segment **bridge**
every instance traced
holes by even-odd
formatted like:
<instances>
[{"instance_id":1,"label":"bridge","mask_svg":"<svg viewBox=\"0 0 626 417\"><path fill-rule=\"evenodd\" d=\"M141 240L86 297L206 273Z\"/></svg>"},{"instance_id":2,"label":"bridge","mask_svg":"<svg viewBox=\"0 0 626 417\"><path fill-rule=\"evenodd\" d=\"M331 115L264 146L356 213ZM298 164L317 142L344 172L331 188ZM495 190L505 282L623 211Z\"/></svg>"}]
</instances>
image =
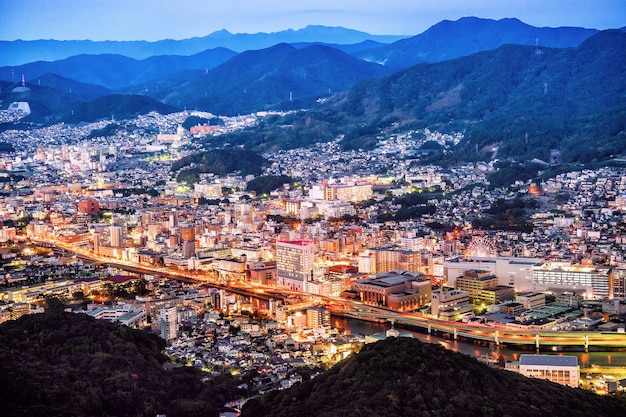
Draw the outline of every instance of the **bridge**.
<instances>
[{"instance_id":1,"label":"bridge","mask_svg":"<svg viewBox=\"0 0 626 417\"><path fill-rule=\"evenodd\" d=\"M204 285L215 288L222 289L235 294L265 300L286 298L291 295L303 297L316 297L330 304L339 304L344 312L348 308L353 309L343 314L358 319L379 319L392 321L398 324L425 329L428 333L435 332L451 335L455 340L459 337L493 343L497 345L530 345L539 350L543 347L574 347L587 350L591 347L606 349L626 349L626 333L585 331L571 332L525 329L511 329L446 321L416 314L400 312L363 304L357 301L293 291L263 287L254 288L224 284L210 280L205 276L192 271L179 271L159 266L146 266L124 261L99 257L85 250L66 243L52 240L32 240L36 242L49 245L74 253L76 256L95 262L102 262L131 272L162 275L172 279L184 282Z\"/></svg>"},{"instance_id":2,"label":"bridge","mask_svg":"<svg viewBox=\"0 0 626 417\"><path fill-rule=\"evenodd\" d=\"M400 325L425 329L428 333L435 332L451 335L455 340L459 337L475 340L490 342L500 345L530 345L539 350L543 347L578 347L586 351L591 347L607 349L626 348L626 333L583 331L572 332L541 330L511 329L478 325L470 325L465 323L453 322L407 313L395 312L377 308L373 308L369 311L358 311L353 313L353 317L358 318L373 317L386 319Z\"/></svg>"}]
</instances>

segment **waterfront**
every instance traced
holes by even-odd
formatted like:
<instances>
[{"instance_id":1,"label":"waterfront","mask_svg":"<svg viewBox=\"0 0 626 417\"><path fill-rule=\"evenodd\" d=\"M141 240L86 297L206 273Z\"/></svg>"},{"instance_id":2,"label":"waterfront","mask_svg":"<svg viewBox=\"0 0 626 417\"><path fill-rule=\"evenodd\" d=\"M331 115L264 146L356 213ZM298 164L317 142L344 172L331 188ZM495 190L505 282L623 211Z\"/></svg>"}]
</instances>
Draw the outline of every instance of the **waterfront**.
<instances>
[{"instance_id":1,"label":"waterfront","mask_svg":"<svg viewBox=\"0 0 626 417\"><path fill-rule=\"evenodd\" d=\"M423 342L440 344L447 349L475 357L490 356L497 358L501 356L507 361L515 361L519 359L519 355L525 353L535 353L533 349L525 350L508 347L500 347L493 344L487 345L459 340L455 341L450 338L441 337L403 329L399 330L410 333L417 339ZM548 354L576 356L582 373L595 367L604 368L615 368L612 373L626 374L626 351L608 351L601 352L597 351L583 352L541 351L541 354ZM391 327L386 323L376 323L341 317L332 316L332 326L340 329L344 329L354 333L366 335L382 332Z\"/></svg>"}]
</instances>

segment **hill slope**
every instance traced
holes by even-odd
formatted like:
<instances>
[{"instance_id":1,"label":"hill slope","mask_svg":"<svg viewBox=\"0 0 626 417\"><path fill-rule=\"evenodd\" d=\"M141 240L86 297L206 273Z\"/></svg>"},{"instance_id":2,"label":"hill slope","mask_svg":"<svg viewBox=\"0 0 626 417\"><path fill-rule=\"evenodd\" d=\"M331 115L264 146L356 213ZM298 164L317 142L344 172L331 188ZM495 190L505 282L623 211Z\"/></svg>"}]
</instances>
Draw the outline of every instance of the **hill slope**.
<instances>
[{"instance_id":1,"label":"hill slope","mask_svg":"<svg viewBox=\"0 0 626 417\"><path fill-rule=\"evenodd\" d=\"M425 344L414 339L391 338L374 344L365 345L358 354L337 365L324 374L284 391L274 392L246 403L241 416L309 417L352 416L432 416L447 417L470 416L506 416L513 417L552 416L557 417L618 416L626 412L626 400L602 397L592 393L518 375L508 371L491 368L466 355L448 351L439 345Z\"/></svg>"},{"instance_id":2,"label":"hill slope","mask_svg":"<svg viewBox=\"0 0 626 417\"><path fill-rule=\"evenodd\" d=\"M528 25L516 19L511 18L498 20L484 19L473 17L467 17L454 21L445 20L433 26L423 33L416 36L400 40L389 45L355 53L357 57L373 62L383 63L387 66L395 68L406 68L419 63L430 63L439 62L473 54L482 51L492 50L506 44L511 44L559 48L576 47L583 41L598 32L597 30L571 27L547 28L540 28Z\"/></svg>"},{"instance_id":3,"label":"hill slope","mask_svg":"<svg viewBox=\"0 0 626 417\"><path fill-rule=\"evenodd\" d=\"M270 48L242 53L216 68L207 75L187 82L170 91L153 92L155 98L167 103L181 107L196 108L218 114L230 115L268 109L281 103L280 109L300 108L321 96L350 87L360 80L382 76L390 71L376 64L364 62L334 48L318 45L313 45L299 50L288 44L279 44ZM296 102L290 105L290 99Z\"/></svg>"},{"instance_id":4,"label":"hill slope","mask_svg":"<svg viewBox=\"0 0 626 417\"><path fill-rule=\"evenodd\" d=\"M137 115L144 114L154 111L162 114L166 114L178 111L175 107L164 104L147 96L133 95L122 95L117 94L99 97L92 101L85 103L81 103L74 108L71 114L66 115L62 120L68 123L89 122L112 117L117 120L130 118Z\"/></svg>"},{"instance_id":5,"label":"hill slope","mask_svg":"<svg viewBox=\"0 0 626 417\"><path fill-rule=\"evenodd\" d=\"M37 123L58 121L61 115L70 112L72 108L84 102L83 96L103 92L102 87L96 86L90 86L72 81L67 86L71 85L77 89L70 92L69 88L63 88L63 90L58 90L56 86L60 78L54 77L42 77L42 85L26 83L27 91L12 92L19 83L0 82L2 89L0 93L0 99L2 102L2 108L5 109L13 102L25 101L29 103L31 111L30 115L22 119L23 122L35 122Z\"/></svg>"},{"instance_id":6,"label":"hill slope","mask_svg":"<svg viewBox=\"0 0 626 417\"><path fill-rule=\"evenodd\" d=\"M206 384L200 382L201 372L187 366L166 371L162 366L166 359L161 352L166 343L157 336L79 314L50 311L43 314L31 315L0 324L0 398L3 416L154 416L161 413L170 416L200 416L217 415L217 411L236 391L230 379L218 378Z\"/></svg>"},{"instance_id":7,"label":"hill slope","mask_svg":"<svg viewBox=\"0 0 626 417\"><path fill-rule=\"evenodd\" d=\"M339 134L345 134L343 145L347 148L372 146L381 131L392 132L427 127L432 129L462 131L466 136L455 153L466 160L489 158L490 152L483 153L482 149L489 145L497 145L499 159L514 158L520 160L537 158L548 160L551 148L562 150L564 161L587 162L596 159L601 160L626 153L626 33L614 30L601 32L585 41L577 48L553 49L511 45L442 63L418 65L380 79L363 81L296 118L290 117L271 131L263 132L263 139L283 138L287 130L293 138L309 136L311 141L329 140ZM259 143L255 136L247 134L249 142ZM238 143L236 138L230 143Z\"/></svg>"},{"instance_id":8,"label":"hill slope","mask_svg":"<svg viewBox=\"0 0 626 417\"><path fill-rule=\"evenodd\" d=\"M23 72L28 81L35 80L45 74L51 73L56 74L65 78L74 79L84 83L95 84L111 89L117 89L140 84L176 73L189 70L195 70L197 76L204 73L205 69L211 69L225 62L238 53L224 48L211 49L191 56L168 55L162 56L153 56L147 59L139 60L120 55L107 54L97 55L91 54L77 55L65 59L49 62L39 61L17 66L0 68L0 74L6 74L0 78L9 79L8 73L17 81Z\"/></svg>"}]
</instances>

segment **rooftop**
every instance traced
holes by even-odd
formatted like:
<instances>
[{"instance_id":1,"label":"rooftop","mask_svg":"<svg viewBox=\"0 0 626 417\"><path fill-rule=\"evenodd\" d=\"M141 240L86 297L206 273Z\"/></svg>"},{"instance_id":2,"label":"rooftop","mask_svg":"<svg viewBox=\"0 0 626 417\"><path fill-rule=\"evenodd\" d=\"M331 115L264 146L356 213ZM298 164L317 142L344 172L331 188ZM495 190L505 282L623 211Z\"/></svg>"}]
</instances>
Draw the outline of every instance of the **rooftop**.
<instances>
[{"instance_id":1,"label":"rooftop","mask_svg":"<svg viewBox=\"0 0 626 417\"><path fill-rule=\"evenodd\" d=\"M552 366L578 366L578 362L577 357L573 356L564 356L544 355L522 354L520 357L520 365L529 365Z\"/></svg>"}]
</instances>

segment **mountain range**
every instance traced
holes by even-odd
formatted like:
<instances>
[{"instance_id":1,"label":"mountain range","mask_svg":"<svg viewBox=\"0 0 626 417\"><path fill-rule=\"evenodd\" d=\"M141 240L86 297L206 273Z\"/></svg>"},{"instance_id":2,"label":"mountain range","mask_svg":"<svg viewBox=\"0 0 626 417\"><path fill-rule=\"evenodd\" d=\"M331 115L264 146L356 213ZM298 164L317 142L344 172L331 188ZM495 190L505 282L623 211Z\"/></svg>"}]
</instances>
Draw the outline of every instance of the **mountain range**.
<instances>
[{"instance_id":1,"label":"mountain range","mask_svg":"<svg viewBox=\"0 0 626 417\"><path fill-rule=\"evenodd\" d=\"M19 65L14 63L0 67L0 79L18 82L23 73L30 82L49 72L85 83L96 84L123 92L134 86L184 71L194 71L198 75L216 67L243 51L266 49L281 43L289 43L299 49L315 45L325 45L352 55L359 59L384 65L394 71L420 63L439 62L487 50L492 50L504 44L533 45L537 43L542 47L575 47L598 31L593 29L573 28L537 28L523 23L516 19L497 20L473 18L463 18L456 21L442 21L420 35L395 41L390 44L382 44L380 39L390 41L394 37L381 37L341 28L313 26L297 31L287 31L270 34L243 34L233 35L225 31L213 33L207 37L181 41L161 41L168 47L157 48L158 42L139 59L133 48L123 49L128 43L89 43L89 48L69 50L80 52L57 60L47 59L46 55L68 49L63 42L90 42L86 41L33 41L32 59L27 63ZM13 56L11 50L20 46L24 41L0 42L0 65L4 65L2 55ZM35 47L38 42L60 42L48 45L41 51ZM197 44L204 40L212 40L203 44L204 50ZM233 38L241 40L240 44L232 45ZM111 44L119 47L104 48ZM197 45L192 49L189 44Z\"/></svg>"},{"instance_id":2,"label":"mountain range","mask_svg":"<svg viewBox=\"0 0 626 417\"><path fill-rule=\"evenodd\" d=\"M21 74L25 74L28 83L38 83L40 77L50 73L56 74L65 78L78 80L84 83L100 85L109 89L128 89L151 80L163 78L185 71L194 71L198 76L212 69L234 57L238 53L222 47L214 49L209 49L191 56L173 55L154 56L141 60L113 54L91 54L79 55L52 62L38 61L15 67L0 67L0 79L16 82L21 81Z\"/></svg>"},{"instance_id":3,"label":"mountain range","mask_svg":"<svg viewBox=\"0 0 626 417\"><path fill-rule=\"evenodd\" d=\"M464 132L465 138L448 158L462 158L466 160L483 160L492 156L494 147L498 149L497 158L522 161L536 158L547 161L552 150L561 150L564 161L584 163L609 159L626 154L626 33L618 30L601 31L575 48L544 48L532 46L504 45L497 49L435 64L420 64L381 78L364 80L300 114L268 120L253 131L225 138L228 142L259 150L303 146L302 137L311 142L327 141L343 134L343 148L372 148L381 132L392 133L428 127L442 131Z\"/></svg>"},{"instance_id":4,"label":"mountain range","mask_svg":"<svg viewBox=\"0 0 626 417\"><path fill-rule=\"evenodd\" d=\"M126 109L132 114L140 114L160 107L149 100L125 99L124 94L145 95L170 105L162 111L187 108L231 115L267 110L309 109L305 114L272 119L240 137L229 138L230 142L258 150L276 147L300 146L344 134L343 147L372 147L379 132L425 127L463 131L467 139L459 147L465 157L484 158L486 149L498 148L497 157L546 160L552 149L562 149L567 160L580 162L605 159L624 153L625 76L626 58L623 30L603 31L575 28L534 28L514 19L499 20L464 18L454 22L441 22L420 35L381 47L373 40L350 46L315 42L280 43L267 48L238 53L223 48L207 50L192 56L156 56L141 60L118 55L81 55L54 62L33 62L20 67L0 67L0 99L4 108L12 101L30 101L33 114L24 120L50 123L60 120L90 120L97 115L110 116L112 109ZM30 92L14 92L23 70ZM117 94L105 100L92 101L106 94ZM434 61L399 69L404 66L423 61ZM137 110L127 107L131 102L140 106ZM369 61L386 61L381 65ZM91 108L105 105L106 109Z\"/></svg>"},{"instance_id":5,"label":"mountain range","mask_svg":"<svg viewBox=\"0 0 626 417\"><path fill-rule=\"evenodd\" d=\"M445 20L431 27L422 34L397 41L391 44L368 50L360 51L355 53L356 57L373 62L377 62L397 69L406 68L419 63L427 63L440 62L468 55L482 51L492 50L506 44L524 45L557 48L576 47L583 41L598 32L598 30L573 27L541 28L528 25L514 18L496 20L473 17L466 17L455 21Z\"/></svg>"},{"instance_id":6,"label":"mountain range","mask_svg":"<svg viewBox=\"0 0 626 417\"><path fill-rule=\"evenodd\" d=\"M162 101L179 107L196 108L209 111L215 114L233 115L275 108L279 110L285 109L308 107L316 99L350 87L360 80L379 77L391 73L388 69L382 66L357 59L337 49L322 45L313 45L300 49L287 44L279 44L269 48L241 53L202 77L194 78L170 89L161 88L149 90L147 94Z\"/></svg>"},{"instance_id":7,"label":"mountain range","mask_svg":"<svg viewBox=\"0 0 626 417\"><path fill-rule=\"evenodd\" d=\"M319 42L341 44L356 44L366 41L373 41L385 44L394 42L407 36L375 35L344 28L312 25L298 30L286 30L272 33L240 34L233 34L224 29L205 36L181 40L163 40L154 42L140 41L105 41L71 40L0 41L0 66L16 66L35 61L55 61L77 55L90 54L113 54L122 55L140 60L153 56L166 55L193 55L209 49L222 47L238 52L269 47L279 43Z\"/></svg>"}]
</instances>

